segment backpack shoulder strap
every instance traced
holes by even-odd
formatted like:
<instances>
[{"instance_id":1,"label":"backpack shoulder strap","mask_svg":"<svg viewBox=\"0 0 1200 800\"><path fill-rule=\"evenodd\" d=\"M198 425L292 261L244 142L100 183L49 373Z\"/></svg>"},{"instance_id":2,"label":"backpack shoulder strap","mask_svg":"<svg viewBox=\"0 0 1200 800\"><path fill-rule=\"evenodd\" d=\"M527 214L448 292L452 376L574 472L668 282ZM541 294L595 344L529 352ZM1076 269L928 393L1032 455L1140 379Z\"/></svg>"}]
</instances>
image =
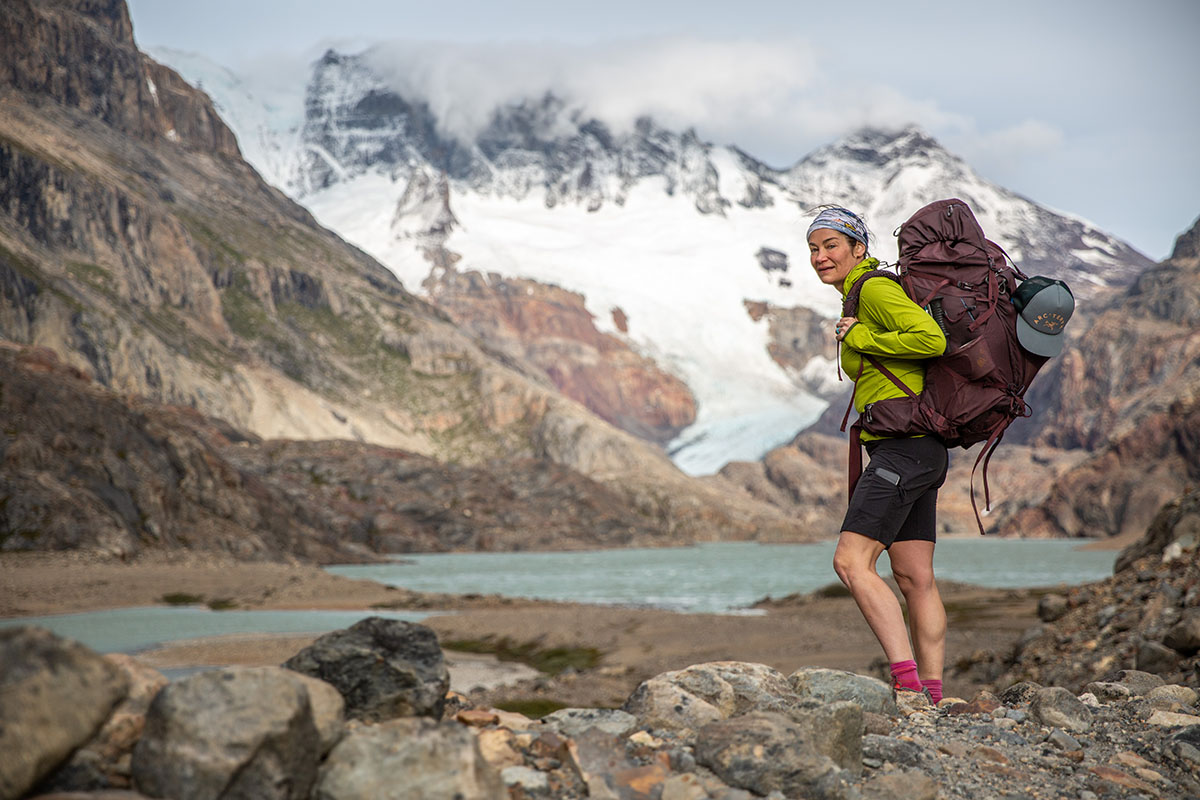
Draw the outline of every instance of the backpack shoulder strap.
<instances>
[{"instance_id":1,"label":"backpack shoulder strap","mask_svg":"<svg viewBox=\"0 0 1200 800\"><path fill-rule=\"evenodd\" d=\"M843 300L842 316L856 316L862 290L867 280L876 277L885 277L899 283L900 279L895 273L880 269L875 269L865 273L855 282L847 293Z\"/></svg>"}]
</instances>

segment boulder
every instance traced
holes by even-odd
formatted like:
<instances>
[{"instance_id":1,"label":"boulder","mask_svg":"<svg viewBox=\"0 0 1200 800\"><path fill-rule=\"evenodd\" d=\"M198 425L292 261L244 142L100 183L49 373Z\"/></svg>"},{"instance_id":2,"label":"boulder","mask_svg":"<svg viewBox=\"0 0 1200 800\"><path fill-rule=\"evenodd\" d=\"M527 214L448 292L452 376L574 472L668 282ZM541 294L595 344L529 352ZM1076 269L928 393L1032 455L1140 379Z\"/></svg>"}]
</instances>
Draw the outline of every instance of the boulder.
<instances>
[{"instance_id":1,"label":"boulder","mask_svg":"<svg viewBox=\"0 0 1200 800\"><path fill-rule=\"evenodd\" d=\"M726 661L694 665L681 670L662 673L642 683L631 695L622 709L634 715L642 725L675 730L695 730L708 723L753 711L785 711L799 706L802 702L781 672L762 664Z\"/></svg>"},{"instance_id":2,"label":"boulder","mask_svg":"<svg viewBox=\"0 0 1200 800\"><path fill-rule=\"evenodd\" d=\"M171 684L157 694L147 713L145 730L133 753L132 772L136 788L145 794L177 800L207 800L220 797L277 799L307 798L315 779L322 741L313 719L308 686L291 671L276 667L222 669L201 672Z\"/></svg>"},{"instance_id":3,"label":"boulder","mask_svg":"<svg viewBox=\"0 0 1200 800\"><path fill-rule=\"evenodd\" d=\"M864 723L864 712L857 703L850 701L836 701L816 708L808 708L789 711L788 716L804 731L806 740L812 744L816 750L832 759L839 768L856 777L862 774Z\"/></svg>"},{"instance_id":4,"label":"boulder","mask_svg":"<svg viewBox=\"0 0 1200 800\"><path fill-rule=\"evenodd\" d=\"M351 724L341 741L333 748L322 767L312 796L314 800L357 800L362 797L377 800L441 800L446 797L464 800L507 800L508 795L500 775L481 755L474 736L467 727L455 722L436 722L422 718L403 718L372 724Z\"/></svg>"},{"instance_id":5,"label":"boulder","mask_svg":"<svg viewBox=\"0 0 1200 800\"><path fill-rule=\"evenodd\" d=\"M647 763L638 763L629 757L626 739L591 727L565 746L572 770L585 782L588 797L594 800L639 800L660 795L664 784L670 776L670 770L664 762L654 759Z\"/></svg>"},{"instance_id":6,"label":"boulder","mask_svg":"<svg viewBox=\"0 0 1200 800\"><path fill-rule=\"evenodd\" d=\"M808 667L795 671L788 679L791 688L802 699L828 703L841 700L857 703L864 711L882 714L896 714L896 708L891 689L885 682L876 678L839 670L813 667Z\"/></svg>"},{"instance_id":7,"label":"boulder","mask_svg":"<svg viewBox=\"0 0 1200 800\"><path fill-rule=\"evenodd\" d=\"M720 708L659 676L642 682L624 703L623 710L635 717L639 724L654 729L665 729L684 733L693 732L707 724L726 718Z\"/></svg>"},{"instance_id":8,"label":"boulder","mask_svg":"<svg viewBox=\"0 0 1200 800\"><path fill-rule=\"evenodd\" d=\"M424 625L370 616L349 628L326 634L284 663L287 668L322 680L334 686L345 700L345 713L349 718L376 721L408 716L442 717L446 694L449 688L449 674L435 632Z\"/></svg>"},{"instance_id":9,"label":"boulder","mask_svg":"<svg viewBox=\"0 0 1200 800\"><path fill-rule=\"evenodd\" d=\"M726 783L764 796L778 791L785 796L828 799L849 797L850 788L842 771L830 757L819 752L806 736L810 733L787 714L767 711L756 711L709 724L699 731L695 750L697 761L710 769Z\"/></svg>"},{"instance_id":10,"label":"boulder","mask_svg":"<svg viewBox=\"0 0 1200 800\"><path fill-rule=\"evenodd\" d=\"M1102 703L1128 700L1132 695L1129 687L1123 684L1112 682L1093 682L1086 685L1085 691L1093 695Z\"/></svg>"},{"instance_id":11,"label":"boulder","mask_svg":"<svg viewBox=\"0 0 1200 800\"><path fill-rule=\"evenodd\" d=\"M1042 685L1031 681L1022 681L1010 686L1001 693L1000 698L1001 702L1010 707L1016 706L1030 702L1042 688Z\"/></svg>"},{"instance_id":12,"label":"boulder","mask_svg":"<svg viewBox=\"0 0 1200 800\"><path fill-rule=\"evenodd\" d=\"M1037 611L1039 619L1045 622L1052 622L1057 620L1066 614L1070 607L1068 600L1065 596L1053 593L1044 595L1039 601Z\"/></svg>"},{"instance_id":13,"label":"boulder","mask_svg":"<svg viewBox=\"0 0 1200 800\"><path fill-rule=\"evenodd\" d=\"M1142 641L1137 644L1136 653L1136 665L1138 670L1158 675L1174 671L1179 666L1180 656L1176 651L1159 642L1151 641Z\"/></svg>"},{"instance_id":14,"label":"boulder","mask_svg":"<svg viewBox=\"0 0 1200 800\"><path fill-rule=\"evenodd\" d=\"M128 680L120 669L89 648L36 627L23 626L0 630L0 754L0 798L19 798L67 758L72 751L92 738L128 691Z\"/></svg>"},{"instance_id":15,"label":"boulder","mask_svg":"<svg viewBox=\"0 0 1200 800\"><path fill-rule=\"evenodd\" d=\"M1033 698L1030 705L1030 714L1035 720L1048 727L1057 727L1073 733L1085 732L1090 728L1092 721L1092 712L1081 700L1066 689L1059 687L1051 687L1040 690Z\"/></svg>"},{"instance_id":16,"label":"boulder","mask_svg":"<svg viewBox=\"0 0 1200 800\"><path fill-rule=\"evenodd\" d=\"M1190 608L1184 611L1182 619L1169 630L1163 640L1163 644L1172 649L1181 655L1190 657L1200 651L1200 608Z\"/></svg>"},{"instance_id":17,"label":"boulder","mask_svg":"<svg viewBox=\"0 0 1200 800\"><path fill-rule=\"evenodd\" d=\"M583 708L567 708L561 709L541 718L540 725L566 737L576 737L586 730L596 728L610 734L623 737L633 732L638 726L638 719L628 712L617 709Z\"/></svg>"},{"instance_id":18,"label":"boulder","mask_svg":"<svg viewBox=\"0 0 1200 800\"><path fill-rule=\"evenodd\" d=\"M1161 704L1177 704L1186 708L1196 706L1200 696L1195 689L1182 685L1173 684L1157 687L1148 692L1146 696L1153 706L1157 707Z\"/></svg>"},{"instance_id":19,"label":"boulder","mask_svg":"<svg viewBox=\"0 0 1200 800\"><path fill-rule=\"evenodd\" d=\"M1133 696L1142 696L1147 694L1153 689L1159 686L1165 685L1165 680L1158 675L1138 670L1120 670L1115 677L1115 682L1127 687Z\"/></svg>"},{"instance_id":20,"label":"boulder","mask_svg":"<svg viewBox=\"0 0 1200 800\"><path fill-rule=\"evenodd\" d=\"M317 730L320 742L320 755L325 756L341 737L345 720L345 702L337 688L322 680L300 673L295 673L295 677L303 684L308 693L314 724Z\"/></svg>"},{"instance_id":21,"label":"boulder","mask_svg":"<svg viewBox=\"0 0 1200 800\"><path fill-rule=\"evenodd\" d=\"M146 713L153 699L169 682L163 674L126 654L107 654L102 657L122 672L129 687L126 697L119 703L93 738L74 752L68 760L40 784L41 791L82 791L113 788L127 789L131 781L129 760L133 749L143 732Z\"/></svg>"}]
</instances>

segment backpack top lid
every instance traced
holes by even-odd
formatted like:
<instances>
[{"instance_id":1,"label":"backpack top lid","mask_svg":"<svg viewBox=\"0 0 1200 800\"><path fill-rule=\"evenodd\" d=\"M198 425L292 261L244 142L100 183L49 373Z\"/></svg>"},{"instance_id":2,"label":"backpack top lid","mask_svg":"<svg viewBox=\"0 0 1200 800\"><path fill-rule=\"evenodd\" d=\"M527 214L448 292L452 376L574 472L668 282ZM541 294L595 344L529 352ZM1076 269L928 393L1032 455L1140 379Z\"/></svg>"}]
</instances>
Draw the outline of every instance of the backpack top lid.
<instances>
[{"instance_id":1,"label":"backpack top lid","mask_svg":"<svg viewBox=\"0 0 1200 800\"><path fill-rule=\"evenodd\" d=\"M1075 305L1074 297L1064 282L1041 276L1034 276L1022 282L1012 296L1012 302L1019 312L1016 322L1018 341L1023 348L1036 355L1050 357L1060 354L1066 339L1062 334L1066 324L1072 315Z\"/></svg>"}]
</instances>

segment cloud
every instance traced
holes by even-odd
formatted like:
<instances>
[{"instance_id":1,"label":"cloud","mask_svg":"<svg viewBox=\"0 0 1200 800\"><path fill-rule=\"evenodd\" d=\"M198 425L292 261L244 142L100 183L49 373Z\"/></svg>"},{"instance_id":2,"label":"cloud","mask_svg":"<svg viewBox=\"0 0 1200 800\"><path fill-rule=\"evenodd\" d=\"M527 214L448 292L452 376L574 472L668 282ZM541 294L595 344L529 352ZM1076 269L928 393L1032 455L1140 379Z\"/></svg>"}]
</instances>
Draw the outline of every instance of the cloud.
<instances>
[{"instance_id":1,"label":"cloud","mask_svg":"<svg viewBox=\"0 0 1200 800\"><path fill-rule=\"evenodd\" d=\"M852 78L822 67L820 51L801 39L733 40L669 37L580 46L552 44L455 44L401 41L375 45L364 54L373 69L400 93L427 101L445 133L468 141L485 127L494 108L551 93L618 132L629 130L638 117L647 116L672 129L696 128L704 139L737 146L777 165L796 160L817 146L865 125L897 128L914 122L929 130L970 128L970 121L927 99L916 99L884 83Z\"/></svg>"},{"instance_id":2,"label":"cloud","mask_svg":"<svg viewBox=\"0 0 1200 800\"><path fill-rule=\"evenodd\" d=\"M980 132L971 125L951 134L959 140L959 145L968 161L982 163L999 163L1016 160L1032 156L1043 156L1054 153L1063 147L1067 137L1059 127L1040 120L1028 119L1014 125L994 131Z\"/></svg>"}]
</instances>

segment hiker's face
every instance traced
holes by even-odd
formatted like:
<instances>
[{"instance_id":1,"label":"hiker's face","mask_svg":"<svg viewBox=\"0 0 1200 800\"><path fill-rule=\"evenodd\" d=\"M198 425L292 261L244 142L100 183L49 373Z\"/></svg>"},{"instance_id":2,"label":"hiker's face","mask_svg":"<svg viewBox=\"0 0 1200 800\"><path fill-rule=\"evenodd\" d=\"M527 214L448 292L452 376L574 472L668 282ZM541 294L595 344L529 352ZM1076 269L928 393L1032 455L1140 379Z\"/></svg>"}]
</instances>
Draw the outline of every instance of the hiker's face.
<instances>
[{"instance_id":1,"label":"hiker's face","mask_svg":"<svg viewBox=\"0 0 1200 800\"><path fill-rule=\"evenodd\" d=\"M865 246L836 231L825 229L818 229L809 237L810 261L820 280L824 283L840 287L849 273L862 259L866 252Z\"/></svg>"}]
</instances>

